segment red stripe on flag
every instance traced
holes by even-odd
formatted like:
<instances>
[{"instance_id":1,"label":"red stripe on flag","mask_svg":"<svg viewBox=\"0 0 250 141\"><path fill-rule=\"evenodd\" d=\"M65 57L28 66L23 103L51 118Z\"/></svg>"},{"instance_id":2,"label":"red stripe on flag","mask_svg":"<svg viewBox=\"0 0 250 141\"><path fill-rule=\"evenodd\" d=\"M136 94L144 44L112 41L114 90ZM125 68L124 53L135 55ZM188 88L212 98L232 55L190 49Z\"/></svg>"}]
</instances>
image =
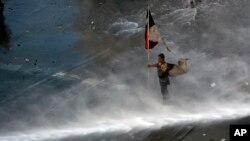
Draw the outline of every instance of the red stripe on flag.
<instances>
[{"instance_id":1,"label":"red stripe on flag","mask_svg":"<svg viewBox=\"0 0 250 141\"><path fill-rule=\"evenodd\" d=\"M145 34L145 49L152 49L159 43L157 42L156 42L149 40L148 34L149 35L147 28L146 27Z\"/></svg>"}]
</instances>

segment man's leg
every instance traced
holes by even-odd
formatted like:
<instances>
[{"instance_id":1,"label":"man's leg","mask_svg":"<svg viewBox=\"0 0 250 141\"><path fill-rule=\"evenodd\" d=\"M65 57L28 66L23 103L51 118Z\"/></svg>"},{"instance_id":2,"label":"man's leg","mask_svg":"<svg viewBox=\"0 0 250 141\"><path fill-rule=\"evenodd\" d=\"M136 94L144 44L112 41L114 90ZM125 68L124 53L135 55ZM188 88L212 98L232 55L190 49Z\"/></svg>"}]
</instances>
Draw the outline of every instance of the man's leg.
<instances>
[{"instance_id":1,"label":"man's leg","mask_svg":"<svg viewBox=\"0 0 250 141\"><path fill-rule=\"evenodd\" d=\"M167 86L166 83L165 85L161 85L161 91L163 98L164 104L166 101L169 97Z\"/></svg>"}]
</instances>

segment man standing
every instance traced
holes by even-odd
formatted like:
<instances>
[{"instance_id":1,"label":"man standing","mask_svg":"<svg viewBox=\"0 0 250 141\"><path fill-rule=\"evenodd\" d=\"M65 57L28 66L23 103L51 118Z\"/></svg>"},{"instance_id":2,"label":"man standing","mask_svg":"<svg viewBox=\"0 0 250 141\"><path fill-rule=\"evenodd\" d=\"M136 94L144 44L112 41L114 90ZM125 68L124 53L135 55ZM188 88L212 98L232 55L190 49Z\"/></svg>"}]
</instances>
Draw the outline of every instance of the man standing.
<instances>
[{"instance_id":1,"label":"man standing","mask_svg":"<svg viewBox=\"0 0 250 141\"><path fill-rule=\"evenodd\" d=\"M161 90L161 91L163 98L164 103L165 103L169 95L168 96L168 91L167 86L170 85L169 76L168 72L174 67L174 64L170 64L165 61L165 57L162 53L158 55L158 63L156 64L151 64L153 65L148 64L148 67L157 67L158 74Z\"/></svg>"}]
</instances>

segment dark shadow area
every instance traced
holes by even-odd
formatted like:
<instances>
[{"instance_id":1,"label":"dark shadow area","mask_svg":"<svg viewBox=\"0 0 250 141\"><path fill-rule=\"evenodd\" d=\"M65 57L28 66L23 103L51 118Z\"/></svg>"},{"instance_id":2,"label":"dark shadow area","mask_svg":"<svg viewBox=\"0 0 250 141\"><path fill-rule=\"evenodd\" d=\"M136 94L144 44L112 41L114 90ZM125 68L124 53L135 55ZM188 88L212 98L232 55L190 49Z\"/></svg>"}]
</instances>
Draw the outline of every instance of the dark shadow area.
<instances>
[{"instance_id":1,"label":"dark shadow area","mask_svg":"<svg viewBox=\"0 0 250 141\"><path fill-rule=\"evenodd\" d=\"M10 31L8 27L5 23L4 8L4 2L3 4L2 0L0 0L0 45L1 45L6 48L7 48L11 47L9 46L10 38Z\"/></svg>"}]
</instances>

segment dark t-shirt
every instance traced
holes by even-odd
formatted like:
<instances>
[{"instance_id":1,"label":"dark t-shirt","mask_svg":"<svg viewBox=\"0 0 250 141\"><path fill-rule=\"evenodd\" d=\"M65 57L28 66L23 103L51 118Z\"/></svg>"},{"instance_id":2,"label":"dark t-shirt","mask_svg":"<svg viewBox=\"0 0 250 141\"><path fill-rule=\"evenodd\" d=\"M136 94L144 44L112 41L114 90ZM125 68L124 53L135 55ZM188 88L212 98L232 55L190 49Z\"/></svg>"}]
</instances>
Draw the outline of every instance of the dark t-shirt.
<instances>
[{"instance_id":1,"label":"dark t-shirt","mask_svg":"<svg viewBox=\"0 0 250 141\"><path fill-rule=\"evenodd\" d=\"M169 77L167 76L169 76L168 72L174 67L174 64L167 63L167 68L166 72L164 72L161 70L161 66L158 64L157 68L158 74L160 85L170 85Z\"/></svg>"}]
</instances>

